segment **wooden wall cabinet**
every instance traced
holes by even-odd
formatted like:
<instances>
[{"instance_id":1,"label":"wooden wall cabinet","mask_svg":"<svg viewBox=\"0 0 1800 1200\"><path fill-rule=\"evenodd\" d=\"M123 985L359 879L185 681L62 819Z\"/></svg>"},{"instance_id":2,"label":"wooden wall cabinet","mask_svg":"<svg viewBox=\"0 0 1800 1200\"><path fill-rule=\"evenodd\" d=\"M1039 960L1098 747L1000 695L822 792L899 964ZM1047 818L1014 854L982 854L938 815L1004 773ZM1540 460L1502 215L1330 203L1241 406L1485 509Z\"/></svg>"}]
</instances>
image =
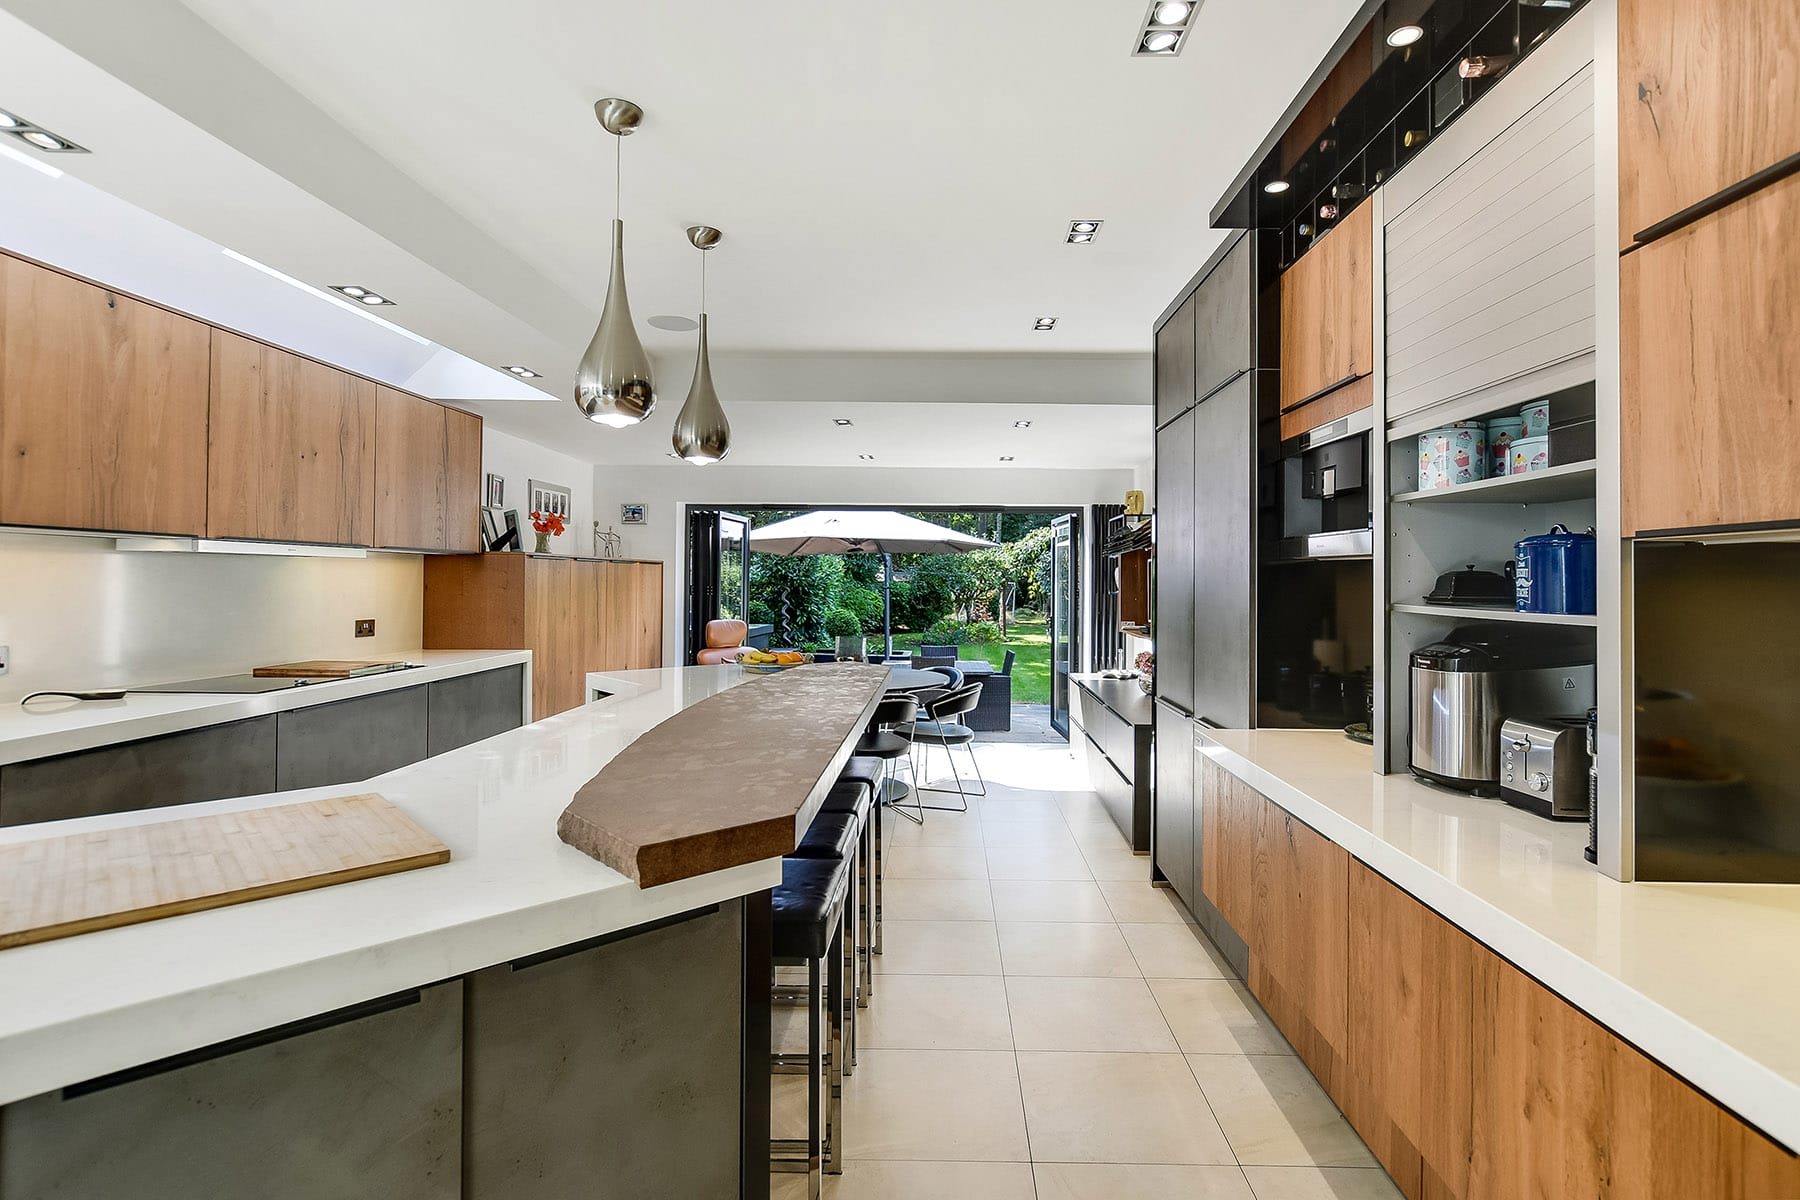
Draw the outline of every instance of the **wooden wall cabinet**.
<instances>
[{"instance_id":1,"label":"wooden wall cabinet","mask_svg":"<svg viewBox=\"0 0 1800 1200\"><path fill-rule=\"evenodd\" d=\"M1373 371L1373 205L1363 202L1289 267L1281 277L1280 408L1284 412Z\"/></svg>"},{"instance_id":2,"label":"wooden wall cabinet","mask_svg":"<svg viewBox=\"0 0 1800 1200\"><path fill-rule=\"evenodd\" d=\"M0 255L0 524L184 535L204 534L207 509L207 393L211 331L208 325L19 259Z\"/></svg>"},{"instance_id":3,"label":"wooden wall cabinet","mask_svg":"<svg viewBox=\"0 0 1800 1200\"><path fill-rule=\"evenodd\" d=\"M435 556L425 560L424 649L531 649L534 721L585 704L585 675L591 671L661 667L662 568L660 563L612 561L507 553L464 556Z\"/></svg>"},{"instance_id":4,"label":"wooden wall cabinet","mask_svg":"<svg viewBox=\"0 0 1800 1200\"><path fill-rule=\"evenodd\" d=\"M478 514L481 501L480 419L392 388L376 385L376 481L375 546L382 548L471 552L479 550Z\"/></svg>"},{"instance_id":5,"label":"wooden wall cabinet","mask_svg":"<svg viewBox=\"0 0 1800 1200\"><path fill-rule=\"evenodd\" d=\"M1796 406L1800 404L1800 343L1793 334L1794 313L1800 310L1800 248L1792 234L1800 215L1800 175L1791 177L1623 257L1622 262L1622 523L1627 536L1653 531L1800 520L1800 450L1791 434Z\"/></svg>"},{"instance_id":6,"label":"wooden wall cabinet","mask_svg":"<svg viewBox=\"0 0 1800 1200\"><path fill-rule=\"evenodd\" d=\"M367 546L373 544L375 527L376 384L224 330L213 331L207 532L210 537Z\"/></svg>"},{"instance_id":7,"label":"wooden wall cabinet","mask_svg":"<svg viewBox=\"0 0 1800 1200\"><path fill-rule=\"evenodd\" d=\"M1620 237L1627 248L1639 232L1800 151L1800 94L1794 86L1792 62L1800 47L1800 5L1764 0L1711 0L1701 5L1685 0L1619 0L1619 141Z\"/></svg>"}]
</instances>

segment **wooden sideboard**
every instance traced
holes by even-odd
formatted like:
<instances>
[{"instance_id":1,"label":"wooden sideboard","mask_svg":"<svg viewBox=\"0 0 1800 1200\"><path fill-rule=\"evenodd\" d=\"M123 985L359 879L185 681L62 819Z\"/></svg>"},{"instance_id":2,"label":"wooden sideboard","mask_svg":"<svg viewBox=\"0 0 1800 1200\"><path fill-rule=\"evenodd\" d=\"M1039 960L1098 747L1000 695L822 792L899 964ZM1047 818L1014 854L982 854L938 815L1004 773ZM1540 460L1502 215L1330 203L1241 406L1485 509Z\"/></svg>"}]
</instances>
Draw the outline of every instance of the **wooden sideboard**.
<instances>
[{"instance_id":1,"label":"wooden sideboard","mask_svg":"<svg viewBox=\"0 0 1800 1200\"><path fill-rule=\"evenodd\" d=\"M425 561L423 645L428 649L531 649L534 721L584 704L584 676L591 671L643 669L662 666L663 569L661 562L592 559L517 553L432 557Z\"/></svg>"}]
</instances>

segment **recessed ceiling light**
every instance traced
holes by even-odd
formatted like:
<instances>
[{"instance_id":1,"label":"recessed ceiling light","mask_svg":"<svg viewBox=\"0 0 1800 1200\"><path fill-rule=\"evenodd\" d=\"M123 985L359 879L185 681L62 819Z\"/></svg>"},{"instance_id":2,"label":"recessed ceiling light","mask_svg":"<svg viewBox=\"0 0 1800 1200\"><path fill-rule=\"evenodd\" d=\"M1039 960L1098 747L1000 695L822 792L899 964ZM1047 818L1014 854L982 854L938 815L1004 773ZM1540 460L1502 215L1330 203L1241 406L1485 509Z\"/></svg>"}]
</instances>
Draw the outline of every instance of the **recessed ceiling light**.
<instances>
[{"instance_id":1,"label":"recessed ceiling light","mask_svg":"<svg viewBox=\"0 0 1800 1200\"><path fill-rule=\"evenodd\" d=\"M0 111L0 131L4 131L42 151L53 153L89 153L86 149L61 136L51 132L11 112Z\"/></svg>"},{"instance_id":2,"label":"recessed ceiling light","mask_svg":"<svg viewBox=\"0 0 1800 1200\"><path fill-rule=\"evenodd\" d=\"M350 298L363 305L372 307L381 306L392 306L394 302L375 292L359 285L329 285L332 290Z\"/></svg>"},{"instance_id":3,"label":"recessed ceiling light","mask_svg":"<svg viewBox=\"0 0 1800 1200\"><path fill-rule=\"evenodd\" d=\"M1041 331L1054 329L1058 318L1051 316L1048 317L1038 317L1035 323L1034 329Z\"/></svg>"},{"instance_id":4,"label":"recessed ceiling light","mask_svg":"<svg viewBox=\"0 0 1800 1200\"><path fill-rule=\"evenodd\" d=\"M520 365L510 365L503 368L508 372L522 378L542 378L541 374L527 367Z\"/></svg>"},{"instance_id":5,"label":"recessed ceiling light","mask_svg":"<svg viewBox=\"0 0 1800 1200\"><path fill-rule=\"evenodd\" d=\"M1096 220L1078 220L1071 223L1071 232L1091 234L1098 232L1103 222Z\"/></svg>"},{"instance_id":6,"label":"recessed ceiling light","mask_svg":"<svg viewBox=\"0 0 1800 1200\"><path fill-rule=\"evenodd\" d=\"M40 129L28 129L18 135L24 140L44 150L55 152L66 151L70 149L70 145L54 135Z\"/></svg>"},{"instance_id":7,"label":"recessed ceiling light","mask_svg":"<svg viewBox=\"0 0 1800 1200\"><path fill-rule=\"evenodd\" d=\"M1188 0L1164 0L1153 9L1152 23L1161 26L1178 26L1184 23L1191 13L1193 6Z\"/></svg>"},{"instance_id":8,"label":"recessed ceiling light","mask_svg":"<svg viewBox=\"0 0 1800 1200\"><path fill-rule=\"evenodd\" d=\"M1284 193L1290 189L1290 183L1285 180L1278 179L1265 184L1263 190L1267 193L1273 195Z\"/></svg>"},{"instance_id":9,"label":"recessed ceiling light","mask_svg":"<svg viewBox=\"0 0 1800 1200\"><path fill-rule=\"evenodd\" d=\"M841 427L851 427L853 423L852 419L846 418L833 418L834 425Z\"/></svg>"},{"instance_id":10,"label":"recessed ceiling light","mask_svg":"<svg viewBox=\"0 0 1800 1200\"><path fill-rule=\"evenodd\" d=\"M222 252L230 258L299 290L326 301L420 344L428 346L433 344L429 339L370 312L360 304L343 296L317 288L250 257L230 248L223 248Z\"/></svg>"},{"instance_id":11,"label":"recessed ceiling light","mask_svg":"<svg viewBox=\"0 0 1800 1200\"><path fill-rule=\"evenodd\" d=\"M1425 32L1422 26L1415 24L1407 24L1395 28L1387 34L1386 41L1390 47L1403 48L1414 44L1424 38Z\"/></svg>"},{"instance_id":12,"label":"recessed ceiling light","mask_svg":"<svg viewBox=\"0 0 1800 1200\"><path fill-rule=\"evenodd\" d=\"M1014 428L1019 429L1026 429L1031 427L1032 423L1030 420L1020 420L1014 422Z\"/></svg>"},{"instance_id":13,"label":"recessed ceiling light","mask_svg":"<svg viewBox=\"0 0 1800 1200\"><path fill-rule=\"evenodd\" d=\"M875 455L864 453L859 453L858 458L863 461L874 461Z\"/></svg>"},{"instance_id":14,"label":"recessed ceiling light","mask_svg":"<svg viewBox=\"0 0 1800 1200\"><path fill-rule=\"evenodd\" d=\"M26 123L10 113L0 110L0 129L8 129L17 128Z\"/></svg>"},{"instance_id":15,"label":"recessed ceiling light","mask_svg":"<svg viewBox=\"0 0 1800 1200\"><path fill-rule=\"evenodd\" d=\"M1094 235L1090 233L1072 233L1067 236L1066 242L1073 244L1086 244L1094 241Z\"/></svg>"},{"instance_id":16,"label":"recessed ceiling light","mask_svg":"<svg viewBox=\"0 0 1800 1200\"><path fill-rule=\"evenodd\" d=\"M1140 53L1149 55L1171 54L1179 44L1182 35L1178 32L1167 30L1153 30L1146 33L1140 44Z\"/></svg>"},{"instance_id":17,"label":"recessed ceiling light","mask_svg":"<svg viewBox=\"0 0 1800 1200\"><path fill-rule=\"evenodd\" d=\"M1010 462L1014 461L1014 456L1000 456L999 461L1002 462Z\"/></svg>"}]
</instances>

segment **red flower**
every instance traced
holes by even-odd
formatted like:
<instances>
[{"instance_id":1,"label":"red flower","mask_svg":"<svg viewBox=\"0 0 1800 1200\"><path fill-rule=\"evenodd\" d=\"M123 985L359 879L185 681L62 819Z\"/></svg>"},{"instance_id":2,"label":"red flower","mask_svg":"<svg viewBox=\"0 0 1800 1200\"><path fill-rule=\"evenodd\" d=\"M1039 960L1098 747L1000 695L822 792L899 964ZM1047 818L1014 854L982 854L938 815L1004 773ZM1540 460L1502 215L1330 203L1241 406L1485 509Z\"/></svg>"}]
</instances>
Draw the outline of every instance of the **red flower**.
<instances>
[{"instance_id":1,"label":"red flower","mask_svg":"<svg viewBox=\"0 0 1800 1200\"><path fill-rule=\"evenodd\" d=\"M547 514L536 511L531 511L530 516L534 530L539 533L560 536L565 532L566 527L562 517L554 513Z\"/></svg>"}]
</instances>

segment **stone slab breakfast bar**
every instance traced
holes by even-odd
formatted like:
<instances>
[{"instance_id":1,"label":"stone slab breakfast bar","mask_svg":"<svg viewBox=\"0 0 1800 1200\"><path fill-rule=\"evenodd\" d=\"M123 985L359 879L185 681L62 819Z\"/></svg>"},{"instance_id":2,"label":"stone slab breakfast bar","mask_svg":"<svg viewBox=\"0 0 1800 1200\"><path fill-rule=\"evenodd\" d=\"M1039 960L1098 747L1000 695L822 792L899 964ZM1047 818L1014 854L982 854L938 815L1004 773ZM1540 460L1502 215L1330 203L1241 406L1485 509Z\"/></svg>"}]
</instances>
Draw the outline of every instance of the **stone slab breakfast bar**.
<instances>
[{"instance_id":1,"label":"stone slab breakfast bar","mask_svg":"<svg viewBox=\"0 0 1800 1200\"><path fill-rule=\"evenodd\" d=\"M376 792L449 849L448 863L0 951L0 1200L380 1195L398 1200L768 1196L771 889L884 694L886 667L833 664L758 676L733 666L630 671L588 678L595 702L357 784L0 829L0 847L194 816L251 811L325 797Z\"/></svg>"}]
</instances>

